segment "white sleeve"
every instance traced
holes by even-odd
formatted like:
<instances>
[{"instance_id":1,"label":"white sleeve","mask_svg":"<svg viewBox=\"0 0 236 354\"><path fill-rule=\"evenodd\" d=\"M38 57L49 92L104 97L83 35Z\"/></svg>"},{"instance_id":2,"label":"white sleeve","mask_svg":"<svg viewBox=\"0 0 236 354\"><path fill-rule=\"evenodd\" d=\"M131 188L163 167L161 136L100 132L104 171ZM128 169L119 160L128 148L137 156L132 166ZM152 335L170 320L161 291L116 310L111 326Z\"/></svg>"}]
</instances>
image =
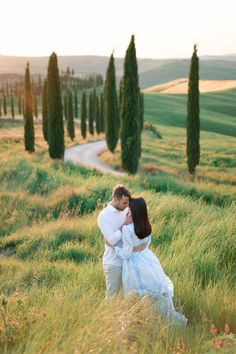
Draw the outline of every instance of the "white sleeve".
<instances>
[{"instance_id":1,"label":"white sleeve","mask_svg":"<svg viewBox=\"0 0 236 354\"><path fill-rule=\"evenodd\" d=\"M102 233L105 238L110 244L114 245L118 244L116 243L121 240L121 232L119 229L114 232L113 229L111 220L103 215L99 215L98 218L98 225Z\"/></svg>"},{"instance_id":2,"label":"white sleeve","mask_svg":"<svg viewBox=\"0 0 236 354\"><path fill-rule=\"evenodd\" d=\"M122 230L122 234L123 248L116 246L115 249L116 254L123 259L128 259L132 254L133 250L133 246L132 237L129 227L125 225Z\"/></svg>"}]
</instances>

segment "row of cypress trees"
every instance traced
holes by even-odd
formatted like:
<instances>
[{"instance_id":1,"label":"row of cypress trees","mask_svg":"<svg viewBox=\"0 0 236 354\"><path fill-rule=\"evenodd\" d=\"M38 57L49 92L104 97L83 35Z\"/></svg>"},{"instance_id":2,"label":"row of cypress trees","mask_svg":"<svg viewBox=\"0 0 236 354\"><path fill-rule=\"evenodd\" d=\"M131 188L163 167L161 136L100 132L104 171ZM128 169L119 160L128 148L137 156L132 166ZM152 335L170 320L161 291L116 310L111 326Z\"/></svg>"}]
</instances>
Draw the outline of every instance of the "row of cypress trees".
<instances>
[{"instance_id":1,"label":"row of cypress trees","mask_svg":"<svg viewBox=\"0 0 236 354\"><path fill-rule=\"evenodd\" d=\"M144 111L143 96L140 92L138 78L138 71L134 35L131 40L126 52L123 77L120 83L119 92L119 100L117 96L114 57L112 52L107 70L104 90L103 94L100 98L100 102L95 90L89 94L89 108L87 111L86 93L83 91L81 105L81 132L83 137L86 138L87 126L87 113L89 114L88 129L91 135L94 133L94 121L97 134L105 130L107 145L110 151L114 152L120 136L121 142L121 151L122 167L130 173L135 174L138 168L139 159L141 155L141 133L143 126L143 113ZM64 154L64 135L63 114L60 83L56 54L53 52L49 60L47 78L44 83L43 96L43 132L45 140L49 143L49 154L51 158L63 158ZM195 44L190 68L187 111L187 153L188 169L191 174L195 174L195 169L200 160L200 142L199 95L199 60L197 56L197 49ZM24 88L24 107L25 149L30 152L34 152L34 137L33 108L29 67L28 62L25 73ZM73 100L71 90L66 97L68 101L67 116L67 131L73 141L75 134L74 123Z\"/></svg>"},{"instance_id":2,"label":"row of cypress trees","mask_svg":"<svg viewBox=\"0 0 236 354\"><path fill-rule=\"evenodd\" d=\"M5 116L5 118L8 114L8 108L9 108L7 103L9 103L6 96L3 96L1 101L1 98L0 101L0 117ZM37 95L33 95L32 98L33 110L33 114L37 119L38 117L38 99ZM20 96L18 96L18 114L24 116L24 97ZM12 119L13 117L14 120L16 111L15 106L15 98L13 95L9 97L10 99L10 112Z\"/></svg>"},{"instance_id":3,"label":"row of cypress trees","mask_svg":"<svg viewBox=\"0 0 236 354\"><path fill-rule=\"evenodd\" d=\"M64 142L64 133L63 112L60 81L56 54L52 53L49 60L47 77L44 81L42 99L42 127L44 139L48 142L49 148L49 154L51 158L63 158L65 149ZM94 134L95 129L98 134L104 131L103 106L103 95L98 96L95 89L89 94L89 109L87 109L87 101L85 91L82 95L81 110L81 130L83 138L86 138L87 128L87 120L89 117L88 126L89 134ZM24 114L25 128L25 149L30 152L34 152L34 126L32 110L34 106L34 101L32 100L29 64L27 64L24 81L24 100L27 104ZM67 89L64 98L64 113L68 135L69 135L72 141L75 136L74 118L78 116L78 101L77 92Z\"/></svg>"},{"instance_id":4,"label":"row of cypress trees","mask_svg":"<svg viewBox=\"0 0 236 354\"><path fill-rule=\"evenodd\" d=\"M103 133L105 128L104 123L104 115L103 94L99 95L97 94L95 88L89 95L87 104L87 96L85 90L83 93L81 99L81 133L84 139L85 139L87 135L87 130L91 135L95 135L94 134L95 129L97 134Z\"/></svg>"},{"instance_id":5,"label":"row of cypress trees","mask_svg":"<svg viewBox=\"0 0 236 354\"><path fill-rule=\"evenodd\" d=\"M104 113L106 140L108 148L113 154L120 138L121 140L121 153L122 167L131 174L135 174L138 168L139 160L141 156L141 134L143 127L144 105L144 99L139 87L138 70L134 35L132 35L131 40L126 52L124 63L124 67L123 76L120 82L119 91L119 100L117 95L115 69L113 52L110 58L106 74L104 90Z\"/></svg>"},{"instance_id":6,"label":"row of cypress trees","mask_svg":"<svg viewBox=\"0 0 236 354\"><path fill-rule=\"evenodd\" d=\"M64 157L64 152L65 148L64 141L64 134L63 115L61 97L60 81L56 53L52 53L49 60L47 78L44 83L42 111L43 109L43 135L49 146L49 154L52 159L60 159ZM33 109L33 105L31 87L29 63L27 63L24 80L24 133L25 151L34 152L34 132ZM73 130L71 133L71 138L73 135Z\"/></svg>"},{"instance_id":7,"label":"row of cypress trees","mask_svg":"<svg viewBox=\"0 0 236 354\"><path fill-rule=\"evenodd\" d=\"M131 41L127 50L124 63L124 72L122 80L120 81L119 94L119 103L117 97L114 58L112 53L107 70L104 91L104 113L106 129L106 141L109 150L113 153L117 145L119 137L121 138L121 153L122 167L133 175L137 172L139 159L141 156L141 132L143 128L144 104L144 97L139 88L137 63L134 36L132 36ZM186 145L188 172L194 176L196 167L200 162L200 116L199 93L199 59L197 55L197 48L195 44L189 72L187 112L186 129L187 141Z\"/></svg>"}]
</instances>

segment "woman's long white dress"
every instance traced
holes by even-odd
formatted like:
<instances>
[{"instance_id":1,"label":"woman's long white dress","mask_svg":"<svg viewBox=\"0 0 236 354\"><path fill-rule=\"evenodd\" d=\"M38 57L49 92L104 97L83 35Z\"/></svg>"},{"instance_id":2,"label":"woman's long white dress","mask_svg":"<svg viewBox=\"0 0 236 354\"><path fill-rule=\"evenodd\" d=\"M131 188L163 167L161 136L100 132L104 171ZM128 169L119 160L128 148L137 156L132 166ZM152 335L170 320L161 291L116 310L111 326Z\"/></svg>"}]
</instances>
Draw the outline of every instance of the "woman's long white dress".
<instances>
[{"instance_id":1,"label":"woman's long white dress","mask_svg":"<svg viewBox=\"0 0 236 354\"><path fill-rule=\"evenodd\" d=\"M187 320L185 316L175 310L172 299L174 294L172 281L167 277L157 257L148 247L151 242L151 235L141 240L136 235L134 229L134 224L124 225L122 232L123 247L115 246L115 253L123 259L122 278L125 296L127 296L134 293L140 296L149 295L157 299L158 307L161 314L172 322L186 326ZM143 243L147 243L148 245L142 252L133 252L133 248Z\"/></svg>"}]
</instances>

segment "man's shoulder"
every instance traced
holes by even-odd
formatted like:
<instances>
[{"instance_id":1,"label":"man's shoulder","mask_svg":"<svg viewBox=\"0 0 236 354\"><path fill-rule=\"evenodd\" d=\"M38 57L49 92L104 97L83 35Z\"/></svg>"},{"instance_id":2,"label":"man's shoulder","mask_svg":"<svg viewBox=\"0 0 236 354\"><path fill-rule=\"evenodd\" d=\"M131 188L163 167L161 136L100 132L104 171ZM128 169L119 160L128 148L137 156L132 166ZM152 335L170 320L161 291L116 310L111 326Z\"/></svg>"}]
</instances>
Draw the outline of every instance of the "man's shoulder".
<instances>
[{"instance_id":1,"label":"man's shoulder","mask_svg":"<svg viewBox=\"0 0 236 354\"><path fill-rule=\"evenodd\" d=\"M104 216L108 213L109 209L109 204L107 204L105 208L100 211L98 215L98 218L100 218Z\"/></svg>"}]
</instances>

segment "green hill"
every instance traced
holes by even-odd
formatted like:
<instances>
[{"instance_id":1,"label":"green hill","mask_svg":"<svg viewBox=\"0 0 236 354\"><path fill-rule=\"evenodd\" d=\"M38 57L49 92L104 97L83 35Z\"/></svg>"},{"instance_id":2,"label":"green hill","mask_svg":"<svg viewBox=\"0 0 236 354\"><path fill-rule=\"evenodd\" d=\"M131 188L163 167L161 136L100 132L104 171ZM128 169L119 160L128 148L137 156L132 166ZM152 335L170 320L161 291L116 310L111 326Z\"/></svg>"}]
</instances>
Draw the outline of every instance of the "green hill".
<instances>
[{"instance_id":1,"label":"green hill","mask_svg":"<svg viewBox=\"0 0 236 354\"><path fill-rule=\"evenodd\" d=\"M200 96L200 108L201 130L209 131L236 137L236 90L231 90L223 92L202 94ZM154 124L177 127L185 127L186 111L187 95L180 94L176 95L158 94L145 94L145 119Z\"/></svg>"},{"instance_id":2,"label":"green hill","mask_svg":"<svg viewBox=\"0 0 236 354\"><path fill-rule=\"evenodd\" d=\"M156 68L140 73L140 87L145 88L163 83L184 77L188 77L190 61L185 59L180 59L174 61L170 63L166 63ZM200 57L199 73L200 79L207 80L236 80L236 61L216 60L203 60L202 61Z\"/></svg>"}]
</instances>

